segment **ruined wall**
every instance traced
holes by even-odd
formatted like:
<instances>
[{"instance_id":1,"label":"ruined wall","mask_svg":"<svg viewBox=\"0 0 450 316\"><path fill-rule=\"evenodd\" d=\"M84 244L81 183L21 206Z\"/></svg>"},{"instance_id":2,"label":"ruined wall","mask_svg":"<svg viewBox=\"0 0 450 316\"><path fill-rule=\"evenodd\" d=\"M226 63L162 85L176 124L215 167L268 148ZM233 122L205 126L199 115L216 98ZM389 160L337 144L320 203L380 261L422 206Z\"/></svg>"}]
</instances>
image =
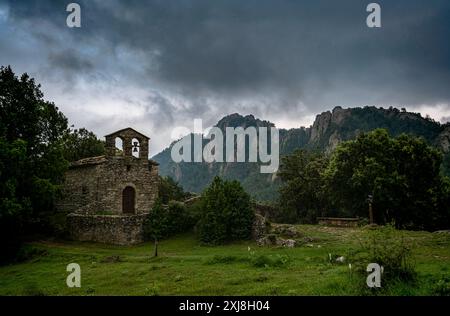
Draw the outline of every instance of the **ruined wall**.
<instances>
[{"instance_id":1,"label":"ruined wall","mask_svg":"<svg viewBox=\"0 0 450 316\"><path fill-rule=\"evenodd\" d=\"M144 214L131 216L121 215L110 216L112 215L93 215L71 214L67 216L68 230L71 238L80 241L90 241L97 242L120 245L130 245L140 243L144 241L144 232L143 225L146 215Z\"/></svg>"}]
</instances>

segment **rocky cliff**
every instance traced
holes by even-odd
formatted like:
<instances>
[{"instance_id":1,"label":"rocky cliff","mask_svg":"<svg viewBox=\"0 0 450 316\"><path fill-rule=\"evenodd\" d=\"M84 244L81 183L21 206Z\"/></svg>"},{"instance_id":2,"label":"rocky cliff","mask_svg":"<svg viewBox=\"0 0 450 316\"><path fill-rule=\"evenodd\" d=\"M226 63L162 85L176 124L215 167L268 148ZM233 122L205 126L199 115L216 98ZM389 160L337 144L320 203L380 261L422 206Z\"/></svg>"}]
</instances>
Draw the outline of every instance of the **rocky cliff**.
<instances>
[{"instance_id":1,"label":"rocky cliff","mask_svg":"<svg viewBox=\"0 0 450 316\"><path fill-rule=\"evenodd\" d=\"M353 108L345 109L341 107L336 107L331 111L327 111L317 115L315 121L311 126L279 130L280 138L280 155L287 155L300 148L324 151L330 153L340 142L353 139L360 133L369 131L378 128L385 128L394 136L404 133L415 135L425 138L429 143L438 147L446 154L447 161L450 160L450 124L443 125L428 118L424 118L419 114L393 108L386 109L373 107ZM209 184L214 176L218 175L228 179L235 179L240 181L246 190L259 200L272 200L276 198L279 181L275 175L259 173L259 165L255 163L175 163L171 160L169 147L152 158L160 164L160 174L174 178L188 191L199 192ZM271 122L256 118L252 115L243 116L236 113L223 118L215 125L225 131L225 127L274 126Z\"/></svg>"}]
</instances>

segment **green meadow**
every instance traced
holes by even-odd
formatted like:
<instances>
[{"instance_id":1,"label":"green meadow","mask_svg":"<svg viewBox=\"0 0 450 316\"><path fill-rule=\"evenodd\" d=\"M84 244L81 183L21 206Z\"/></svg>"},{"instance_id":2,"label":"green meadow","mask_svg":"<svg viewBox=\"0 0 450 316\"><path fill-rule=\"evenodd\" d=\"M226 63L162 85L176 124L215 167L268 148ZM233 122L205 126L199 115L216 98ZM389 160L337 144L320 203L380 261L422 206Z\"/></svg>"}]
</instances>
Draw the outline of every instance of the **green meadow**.
<instances>
[{"instance_id":1,"label":"green meadow","mask_svg":"<svg viewBox=\"0 0 450 316\"><path fill-rule=\"evenodd\" d=\"M450 234L404 231L404 236L412 245L412 258L418 278L412 283L399 282L386 287L376 290L364 289L366 276L349 268L351 253L359 248L362 235L366 233L364 228L335 228L313 225L298 225L298 230L308 237L308 241L296 248L260 247L252 241L234 243L221 246L206 246L199 243L194 234L180 235L159 243L158 257L153 257L153 242L135 246L113 246L100 244L62 241L44 241L36 242L26 245L30 251L29 258L23 262L0 267L0 295L448 295L450 291ZM75 262L81 266L81 288L68 288L66 284L66 265ZM330 259L330 253L332 258L343 256L348 259L343 264Z\"/></svg>"}]
</instances>

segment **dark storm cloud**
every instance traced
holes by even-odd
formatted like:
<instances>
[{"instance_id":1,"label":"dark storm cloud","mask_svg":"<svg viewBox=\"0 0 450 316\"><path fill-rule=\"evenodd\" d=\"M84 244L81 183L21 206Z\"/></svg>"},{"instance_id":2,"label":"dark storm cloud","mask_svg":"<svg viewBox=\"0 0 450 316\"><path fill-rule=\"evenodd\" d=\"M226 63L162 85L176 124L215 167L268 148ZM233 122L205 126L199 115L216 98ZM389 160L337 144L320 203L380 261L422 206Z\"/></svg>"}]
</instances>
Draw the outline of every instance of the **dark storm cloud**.
<instances>
[{"instance_id":1,"label":"dark storm cloud","mask_svg":"<svg viewBox=\"0 0 450 316\"><path fill-rule=\"evenodd\" d=\"M334 106L393 105L417 106L424 104L450 104L450 2L445 0L423 1L376 1L382 6L382 29L371 29L366 26L366 5L372 1L352 0L348 1L227 0L129 1L78 1L82 8L82 27L76 30L65 27L67 1L8 1L10 26L26 29L41 47L46 62L55 76L66 76L75 72L109 78L137 87L150 88L154 91L143 101L149 116L161 115L158 124L171 124L181 113L190 118L209 111L213 115L227 113L227 105L235 111L243 107L260 115L271 113L316 113ZM166 96L171 93L183 96L188 103L181 106ZM0 49L12 44L16 39L0 40ZM304 106L300 112L295 112L300 102ZM0 62L8 61L8 56L2 56Z\"/></svg>"},{"instance_id":2,"label":"dark storm cloud","mask_svg":"<svg viewBox=\"0 0 450 316\"><path fill-rule=\"evenodd\" d=\"M49 53L48 59L51 65L56 65L60 69L64 71L71 71L86 70L90 69L94 67L93 63L89 60L82 58L74 52L68 49L66 49L61 51Z\"/></svg>"},{"instance_id":3,"label":"dark storm cloud","mask_svg":"<svg viewBox=\"0 0 450 316\"><path fill-rule=\"evenodd\" d=\"M266 1L262 0L230 1L203 1L102 1L80 1L83 11L83 28L73 31L60 26L61 32L74 37L82 44L91 44L96 37L108 41L112 49L118 45L126 45L130 48L142 51L152 57L147 64L149 76L156 76L161 80L187 88L210 89L227 92L254 91L270 88L283 88L296 96L302 89L302 82L313 80L321 81L325 88L329 80L359 81L359 84L374 84L383 88L391 86L391 80L408 78L409 84L400 88L419 87L422 93L434 88L444 98L450 97L443 87L449 82L450 58L449 39L450 31L450 4L446 1L379 1L382 7L383 27L379 30L368 29L365 24L367 1ZM11 2L11 16L17 20L45 20L56 25L63 25L66 17L64 1L24 1L23 3ZM84 66L71 55L72 67ZM67 68L69 58L61 58L61 66ZM447 81L439 84L434 79Z\"/></svg>"}]
</instances>

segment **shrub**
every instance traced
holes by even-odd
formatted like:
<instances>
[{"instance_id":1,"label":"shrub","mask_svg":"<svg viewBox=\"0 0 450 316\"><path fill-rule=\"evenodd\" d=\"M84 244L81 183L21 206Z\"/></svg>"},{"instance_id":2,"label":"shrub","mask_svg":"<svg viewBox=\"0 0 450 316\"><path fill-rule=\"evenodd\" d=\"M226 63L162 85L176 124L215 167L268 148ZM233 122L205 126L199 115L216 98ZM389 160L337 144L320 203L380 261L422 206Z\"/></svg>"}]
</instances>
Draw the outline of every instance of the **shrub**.
<instances>
[{"instance_id":1,"label":"shrub","mask_svg":"<svg viewBox=\"0 0 450 316\"><path fill-rule=\"evenodd\" d=\"M254 216L250 201L250 197L237 181L222 181L219 177L215 177L212 183L204 192L202 196L202 204L199 225L199 230L200 238L204 243L220 244L227 241L248 239L251 236L251 232Z\"/></svg>"},{"instance_id":2,"label":"shrub","mask_svg":"<svg viewBox=\"0 0 450 316\"><path fill-rule=\"evenodd\" d=\"M189 212L188 208L181 202L171 201L168 206L166 212L166 236L168 237L176 234L185 232L192 228L195 224L195 219Z\"/></svg>"},{"instance_id":3,"label":"shrub","mask_svg":"<svg viewBox=\"0 0 450 316\"><path fill-rule=\"evenodd\" d=\"M145 239L150 240L158 240L162 238L166 237L167 229L167 219L164 208L160 200L157 200L153 207L150 211L144 224L144 231Z\"/></svg>"},{"instance_id":4,"label":"shrub","mask_svg":"<svg viewBox=\"0 0 450 316\"><path fill-rule=\"evenodd\" d=\"M173 200L178 201L182 201L186 198L187 194L184 192L182 187L170 177L160 177L159 188L159 196L163 204L167 204L171 201Z\"/></svg>"},{"instance_id":5,"label":"shrub","mask_svg":"<svg viewBox=\"0 0 450 316\"><path fill-rule=\"evenodd\" d=\"M416 273L412 257L412 245L406 240L401 232L397 230L391 225L381 227L370 228L366 230L362 240L361 248L356 254L353 262L358 272L367 276L366 268L369 263L376 263L383 267L381 279L382 283L382 287L387 287L398 282L414 282L416 279Z\"/></svg>"},{"instance_id":6,"label":"shrub","mask_svg":"<svg viewBox=\"0 0 450 316\"><path fill-rule=\"evenodd\" d=\"M432 293L433 295L442 296L450 296L450 278L443 278L445 279L441 279L434 284L432 288Z\"/></svg>"},{"instance_id":7,"label":"shrub","mask_svg":"<svg viewBox=\"0 0 450 316\"><path fill-rule=\"evenodd\" d=\"M180 202L174 201L169 202L169 205L163 205L159 199L150 212L144 226L144 232L146 239L157 240L170 237L176 234L185 232L193 227L195 223L195 218L191 216L184 204Z\"/></svg>"}]
</instances>

